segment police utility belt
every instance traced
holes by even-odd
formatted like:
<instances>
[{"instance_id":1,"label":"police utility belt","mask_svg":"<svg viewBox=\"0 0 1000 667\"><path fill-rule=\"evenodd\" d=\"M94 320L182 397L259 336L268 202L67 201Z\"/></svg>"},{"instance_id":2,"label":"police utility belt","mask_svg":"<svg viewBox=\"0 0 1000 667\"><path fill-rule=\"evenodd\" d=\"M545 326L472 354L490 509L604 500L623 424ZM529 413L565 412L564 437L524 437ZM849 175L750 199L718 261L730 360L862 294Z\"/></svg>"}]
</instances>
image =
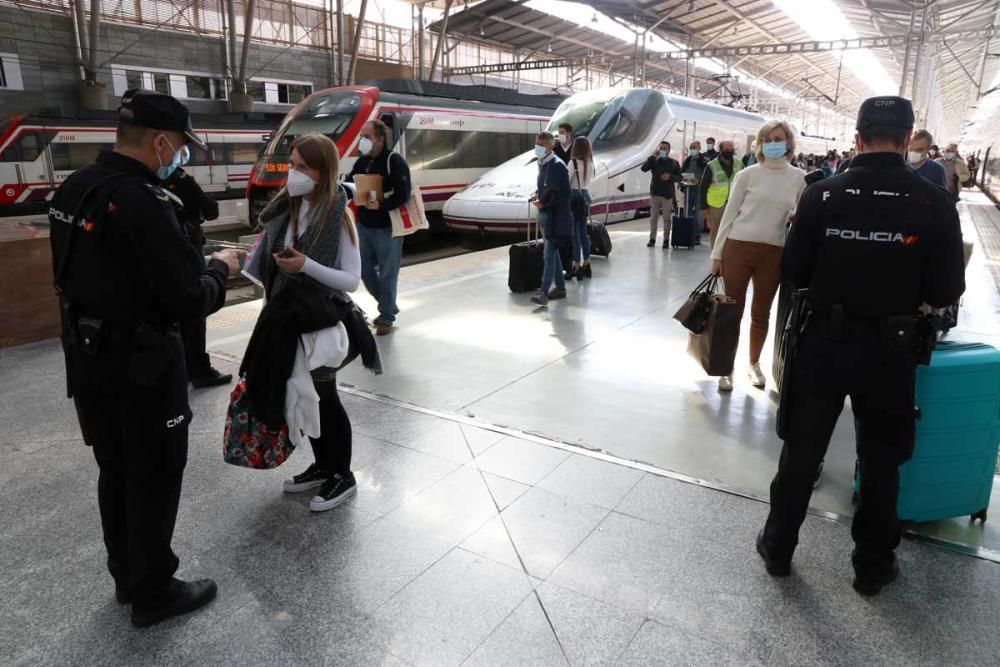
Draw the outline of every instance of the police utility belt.
<instances>
[{"instance_id":1,"label":"police utility belt","mask_svg":"<svg viewBox=\"0 0 1000 667\"><path fill-rule=\"evenodd\" d=\"M843 306L838 304L826 311L816 310L808 306L802 331L812 331L833 342L882 344L889 352L914 353L919 364L925 365L929 363L936 339L932 318L921 315L904 315L885 318L860 318L849 315Z\"/></svg>"}]
</instances>

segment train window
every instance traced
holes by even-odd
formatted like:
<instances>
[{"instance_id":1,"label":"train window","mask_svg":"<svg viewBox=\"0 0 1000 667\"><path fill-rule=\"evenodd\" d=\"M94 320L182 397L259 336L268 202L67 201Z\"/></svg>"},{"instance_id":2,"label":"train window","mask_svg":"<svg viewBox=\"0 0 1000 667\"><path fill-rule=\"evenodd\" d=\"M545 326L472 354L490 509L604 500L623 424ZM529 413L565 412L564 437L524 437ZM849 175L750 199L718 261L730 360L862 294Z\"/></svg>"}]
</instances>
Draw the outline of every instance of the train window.
<instances>
[{"instance_id":1,"label":"train window","mask_svg":"<svg viewBox=\"0 0 1000 667\"><path fill-rule=\"evenodd\" d=\"M255 100L261 102L265 102L266 100L265 86L264 82L258 81L248 81L246 84L246 94L253 98Z\"/></svg>"},{"instance_id":2,"label":"train window","mask_svg":"<svg viewBox=\"0 0 1000 667\"><path fill-rule=\"evenodd\" d=\"M293 84L277 84L278 102L284 104L296 104L300 102L311 94L311 86L307 85Z\"/></svg>"},{"instance_id":3,"label":"train window","mask_svg":"<svg viewBox=\"0 0 1000 667\"><path fill-rule=\"evenodd\" d=\"M131 70L126 70L125 75L126 75L127 89L143 88L142 75L141 71Z\"/></svg>"},{"instance_id":4,"label":"train window","mask_svg":"<svg viewBox=\"0 0 1000 667\"><path fill-rule=\"evenodd\" d=\"M169 74L154 73L152 74L154 90L163 94L170 94L169 83Z\"/></svg>"},{"instance_id":5,"label":"train window","mask_svg":"<svg viewBox=\"0 0 1000 667\"><path fill-rule=\"evenodd\" d=\"M237 143L226 145L227 156L226 163L235 165L248 164L254 164L257 159L260 146L254 143Z\"/></svg>"},{"instance_id":6,"label":"train window","mask_svg":"<svg viewBox=\"0 0 1000 667\"><path fill-rule=\"evenodd\" d=\"M212 99L212 81L209 77L195 76L186 76L187 97L198 99Z\"/></svg>"},{"instance_id":7,"label":"train window","mask_svg":"<svg viewBox=\"0 0 1000 667\"><path fill-rule=\"evenodd\" d=\"M50 147L54 171L74 171L94 162L100 150L112 148L112 144L80 143L71 143L53 142Z\"/></svg>"},{"instance_id":8,"label":"train window","mask_svg":"<svg viewBox=\"0 0 1000 667\"><path fill-rule=\"evenodd\" d=\"M463 167L460 151L461 147L461 133L457 132L437 130L417 130L407 133L407 160L411 169L451 169Z\"/></svg>"},{"instance_id":9,"label":"train window","mask_svg":"<svg viewBox=\"0 0 1000 667\"><path fill-rule=\"evenodd\" d=\"M25 134L14 144L5 150L0 158L5 162L32 162L38 159L40 153L43 147L39 133L35 132L30 132Z\"/></svg>"},{"instance_id":10,"label":"train window","mask_svg":"<svg viewBox=\"0 0 1000 667\"><path fill-rule=\"evenodd\" d=\"M190 151L190 159L186 166L192 167L212 165L213 157L212 159L214 146L210 144L205 151L197 148L192 147Z\"/></svg>"}]
</instances>

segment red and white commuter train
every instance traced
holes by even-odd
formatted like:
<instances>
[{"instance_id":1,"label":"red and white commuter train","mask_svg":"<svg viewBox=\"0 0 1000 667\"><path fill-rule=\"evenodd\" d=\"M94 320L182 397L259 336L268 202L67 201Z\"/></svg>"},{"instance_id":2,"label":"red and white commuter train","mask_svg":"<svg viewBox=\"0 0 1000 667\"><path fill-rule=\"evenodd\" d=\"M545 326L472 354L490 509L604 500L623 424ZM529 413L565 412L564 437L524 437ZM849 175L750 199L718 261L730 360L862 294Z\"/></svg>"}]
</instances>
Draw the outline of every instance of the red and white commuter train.
<instances>
[{"instance_id":1,"label":"red and white commuter train","mask_svg":"<svg viewBox=\"0 0 1000 667\"><path fill-rule=\"evenodd\" d=\"M392 131L390 144L409 164L413 186L420 188L427 211L439 210L449 198L488 171L530 148L563 98L555 95L527 95L504 89L480 86L463 86L408 80L376 80L363 85L327 89L312 94L293 109L270 139L251 176L247 191L251 221L255 221L263 207L285 183L291 142L303 133L320 132L334 139L341 155L340 173L347 174L359 154L358 145L361 127L370 120L381 119Z\"/></svg>"},{"instance_id":2,"label":"red and white commuter train","mask_svg":"<svg viewBox=\"0 0 1000 667\"><path fill-rule=\"evenodd\" d=\"M115 119L113 114L104 113L88 118L54 118L17 115L0 121L0 215L13 215L45 210L47 198L70 174L94 160L100 149L113 147L115 139ZM208 151L192 150L190 162L185 168L205 190L220 198L243 196L252 170L261 149L281 118L279 114L228 114L221 116L192 116L196 131L208 141Z\"/></svg>"}]
</instances>

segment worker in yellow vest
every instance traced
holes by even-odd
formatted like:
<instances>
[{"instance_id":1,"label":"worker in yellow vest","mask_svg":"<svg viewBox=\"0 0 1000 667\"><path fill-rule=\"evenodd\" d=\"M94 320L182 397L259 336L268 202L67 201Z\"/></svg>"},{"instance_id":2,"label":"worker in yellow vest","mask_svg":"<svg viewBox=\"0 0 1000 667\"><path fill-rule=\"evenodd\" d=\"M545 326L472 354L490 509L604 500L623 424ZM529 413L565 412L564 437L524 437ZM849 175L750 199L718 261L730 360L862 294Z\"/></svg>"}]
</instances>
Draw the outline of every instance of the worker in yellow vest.
<instances>
[{"instance_id":1,"label":"worker in yellow vest","mask_svg":"<svg viewBox=\"0 0 1000 667\"><path fill-rule=\"evenodd\" d=\"M735 174L744 168L743 164L735 155L734 141L725 140L721 142L718 157L709 162L705 169L700 182L700 208L703 219L710 229L710 245L714 246L719 227L729 198L730 186Z\"/></svg>"}]
</instances>

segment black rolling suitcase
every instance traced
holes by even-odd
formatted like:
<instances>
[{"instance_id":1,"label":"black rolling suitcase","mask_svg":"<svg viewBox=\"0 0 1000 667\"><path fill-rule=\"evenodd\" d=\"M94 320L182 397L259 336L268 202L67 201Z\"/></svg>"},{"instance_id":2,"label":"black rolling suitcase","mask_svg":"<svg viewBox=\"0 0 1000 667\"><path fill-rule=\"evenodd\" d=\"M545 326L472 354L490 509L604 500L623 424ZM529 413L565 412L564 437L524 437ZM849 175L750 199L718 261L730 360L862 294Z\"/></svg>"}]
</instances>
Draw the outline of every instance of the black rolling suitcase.
<instances>
[{"instance_id":1,"label":"black rolling suitcase","mask_svg":"<svg viewBox=\"0 0 1000 667\"><path fill-rule=\"evenodd\" d=\"M603 223L588 221L587 226L587 231L591 246L591 254L607 257L610 255L613 245L606 227Z\"/></svg>"},{"instance_id":2,"label":"black rolling suitcase","mask_svg":"<svg viewBox=\"0 0 1000 667\"><path fill-rule=\"evenodd\" d=\"M512 293L520 293L540 289L544 262L544 240L537 238L532 239L532 222L529 209L528 230L528 241L511 245L509 249L509 265L508 286ZM537 234L537 222L535 228Z\"/></svg>"},{"instance_id":3,"label":"black rolling suitcase","mask_svg":"<svg viewBox=\"0 0 1000 667\"><path fill-rule=\"evenodd\" d=\"M682 247L693 249L699 242L698 220L693 216L674 215L672 219L670 244L672 248L676 249Z\"/></svg>"}]
</instances>

